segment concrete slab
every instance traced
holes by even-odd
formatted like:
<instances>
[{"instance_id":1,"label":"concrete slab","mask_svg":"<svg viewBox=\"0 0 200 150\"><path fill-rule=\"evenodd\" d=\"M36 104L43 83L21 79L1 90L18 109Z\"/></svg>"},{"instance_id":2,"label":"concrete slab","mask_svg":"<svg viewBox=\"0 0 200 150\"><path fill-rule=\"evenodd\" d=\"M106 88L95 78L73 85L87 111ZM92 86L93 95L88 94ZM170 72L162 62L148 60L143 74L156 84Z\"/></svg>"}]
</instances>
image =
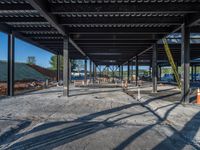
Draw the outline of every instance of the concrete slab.
<instances>
[{"instance_id":1,"label":"concrete slab","mask_svg":"<svg viewBox=\"0 0 200 150\"><path fill-rule=\"evenodd\" d=\"M146 82L146 86L140 87L141 91L140 93L141 97L138 101L140 101L142 105L148 107L164 121L168 123L176 132L179 132L184 139L189 141L194 145L198 147L199 147L200 143L200 119L199 121L200 115L200 106L193 104L194 103L188 104L184 104L184 105L180 103L180 92L175 86L169 85L159 85L158 88L159 89L158 93L151 93L151 85L147 83ZM134 87L135 88L131 88L126 92L130 95L134 97L138 97L138 88ZM194 97L195 92L190 96Z\"/></svg>"},{"instance_id":2,"label":"concrete slab","mask_svg":"<svg viewBox=\"0 0 200 150\"><path fill-rule=\"evenodd\" d=\"M119 88L79 88L71 87L70 96L69 98L62 96L62 87L56 87L52 88L30 93L25 95L8 98L1 100L0 105L0 110L1 118L5 118L9 115L10 118L26 120L30 120L31 124L10 136L8 139L1 143L1 148L4 149L8 148L13 149L83 149L91 150L95 149L99 150L106 149L134 149L138 150L149 149L196 149L193 145L171 129L167 122L163 122L151 109L142 105L135 99L125 93Z\"/></svg>"}]
</instances>

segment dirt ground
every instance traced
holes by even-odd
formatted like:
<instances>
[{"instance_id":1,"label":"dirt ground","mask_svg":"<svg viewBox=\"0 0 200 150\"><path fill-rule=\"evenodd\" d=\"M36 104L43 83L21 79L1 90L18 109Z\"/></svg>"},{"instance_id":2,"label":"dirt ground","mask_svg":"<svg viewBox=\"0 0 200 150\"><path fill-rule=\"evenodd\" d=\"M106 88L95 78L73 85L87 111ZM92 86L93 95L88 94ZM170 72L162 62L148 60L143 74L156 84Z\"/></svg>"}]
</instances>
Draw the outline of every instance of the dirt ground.
<instances>
[{"instance_id":1,"label":"dirt ground","mask_svg":"<svg viewBox=\"0 0 200 150\"><path fill-rule=\"evenodd\" d=\"M176 128L171 125L170 121L160 116L148 106L123 92L121 88L100 88L76 87L70 86L70 97L68 98L62 96L62 87L55 87L10 98L7 98L0 100L0 114L1 120L18 121L19 123L16 127L15 124L6 126L4 121L0 122L1 130L0 139L1 145L1 149L61 149L65 150L70 149L75 150L79 149L96 150L103 150L115 149L119 150L124 149L145 150L153 149L157 150L194 149L199 149L198 143L194 143L189 139L184 138L180 132ZM170 112L166 115L170 116Z\"/></svg>"}]
</instances>

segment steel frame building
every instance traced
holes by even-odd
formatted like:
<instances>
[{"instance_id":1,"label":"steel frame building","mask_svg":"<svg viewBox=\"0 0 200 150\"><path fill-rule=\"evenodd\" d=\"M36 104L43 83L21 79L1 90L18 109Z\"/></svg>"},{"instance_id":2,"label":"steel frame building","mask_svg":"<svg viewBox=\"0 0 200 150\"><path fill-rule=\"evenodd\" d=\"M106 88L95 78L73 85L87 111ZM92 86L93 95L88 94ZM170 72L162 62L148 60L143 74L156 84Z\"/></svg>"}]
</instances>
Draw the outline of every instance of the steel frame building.
<instances>
[{"instance_id":1,"label":"steel frame building","mask_svg":"<svg viewBox=\"0 0 200 150\"><path fill-rule=\"evenodd\" d=\"M14 37L17 37L51 52L55 54L64 56L64 69L63 73L64 85L64 95L69 95L69 59L90 59L96 65L116 65L121 66L135 61L138 69L138 60L151 60L146 64L152 65L153 93L157 91L157 62L166 58L162 43L158 44L159 40L172 33L181 33L182 37L182 44L173 44L172 47L175 61L182 65L182 74L181 78L182 84L182 97L184 102L189 102L190 80L189 81L190 67L190 60L200 56L199 48L200 44L190 44L190 33L199 33L200 13L200 0L0 0L0 30L4 32L8 33L8 49L8 95L13 95L14 75ZM135 74L138 75L138 70Z\"/></svg>"}]
</instances>

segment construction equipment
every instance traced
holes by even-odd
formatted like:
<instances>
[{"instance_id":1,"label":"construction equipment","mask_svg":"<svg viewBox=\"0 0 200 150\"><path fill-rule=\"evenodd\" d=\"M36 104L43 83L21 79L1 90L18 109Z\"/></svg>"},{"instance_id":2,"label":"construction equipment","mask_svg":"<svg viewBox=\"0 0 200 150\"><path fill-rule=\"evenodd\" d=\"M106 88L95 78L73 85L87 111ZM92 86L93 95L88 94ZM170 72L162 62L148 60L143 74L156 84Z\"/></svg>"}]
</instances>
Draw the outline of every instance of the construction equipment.
<instances>
[{"instance_id":1,"label":"construction equipment","mask_svg":"<svg viewBox=\"0 0 200 150\"><path fill-rule=\"evenodd\" d=\"M170 64L172 67L173 72L177 83L178 84L178 88L181 89L181 83L179 75L177 69L176 65L175 65L173 57L168 44L167 41L167 39L165 38L162 39L164 46L165 50Z\"/></svg>"}]
</instances>

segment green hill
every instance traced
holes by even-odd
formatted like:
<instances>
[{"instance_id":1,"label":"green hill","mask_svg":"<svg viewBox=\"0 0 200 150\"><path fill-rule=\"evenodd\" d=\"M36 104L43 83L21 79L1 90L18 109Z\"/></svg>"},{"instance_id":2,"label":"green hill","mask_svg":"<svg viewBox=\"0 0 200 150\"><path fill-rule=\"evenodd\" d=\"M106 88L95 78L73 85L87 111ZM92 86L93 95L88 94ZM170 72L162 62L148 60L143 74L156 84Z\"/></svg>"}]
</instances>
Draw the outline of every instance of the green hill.
<instances>
[{"instance_id":1,"label":"green hill","mask_svg":"<svg viewBox=\"0 0 200 150\"><path fill-rule=\"evenodd\" d=\"M20 80L43 80L48 79L50 78L44 75L32 68L28 65L24 63L15 63L15 80L19 81ZM3 61L0 61L0 82L7 81L7 62Z\"/></svg>"}]
</instances>

